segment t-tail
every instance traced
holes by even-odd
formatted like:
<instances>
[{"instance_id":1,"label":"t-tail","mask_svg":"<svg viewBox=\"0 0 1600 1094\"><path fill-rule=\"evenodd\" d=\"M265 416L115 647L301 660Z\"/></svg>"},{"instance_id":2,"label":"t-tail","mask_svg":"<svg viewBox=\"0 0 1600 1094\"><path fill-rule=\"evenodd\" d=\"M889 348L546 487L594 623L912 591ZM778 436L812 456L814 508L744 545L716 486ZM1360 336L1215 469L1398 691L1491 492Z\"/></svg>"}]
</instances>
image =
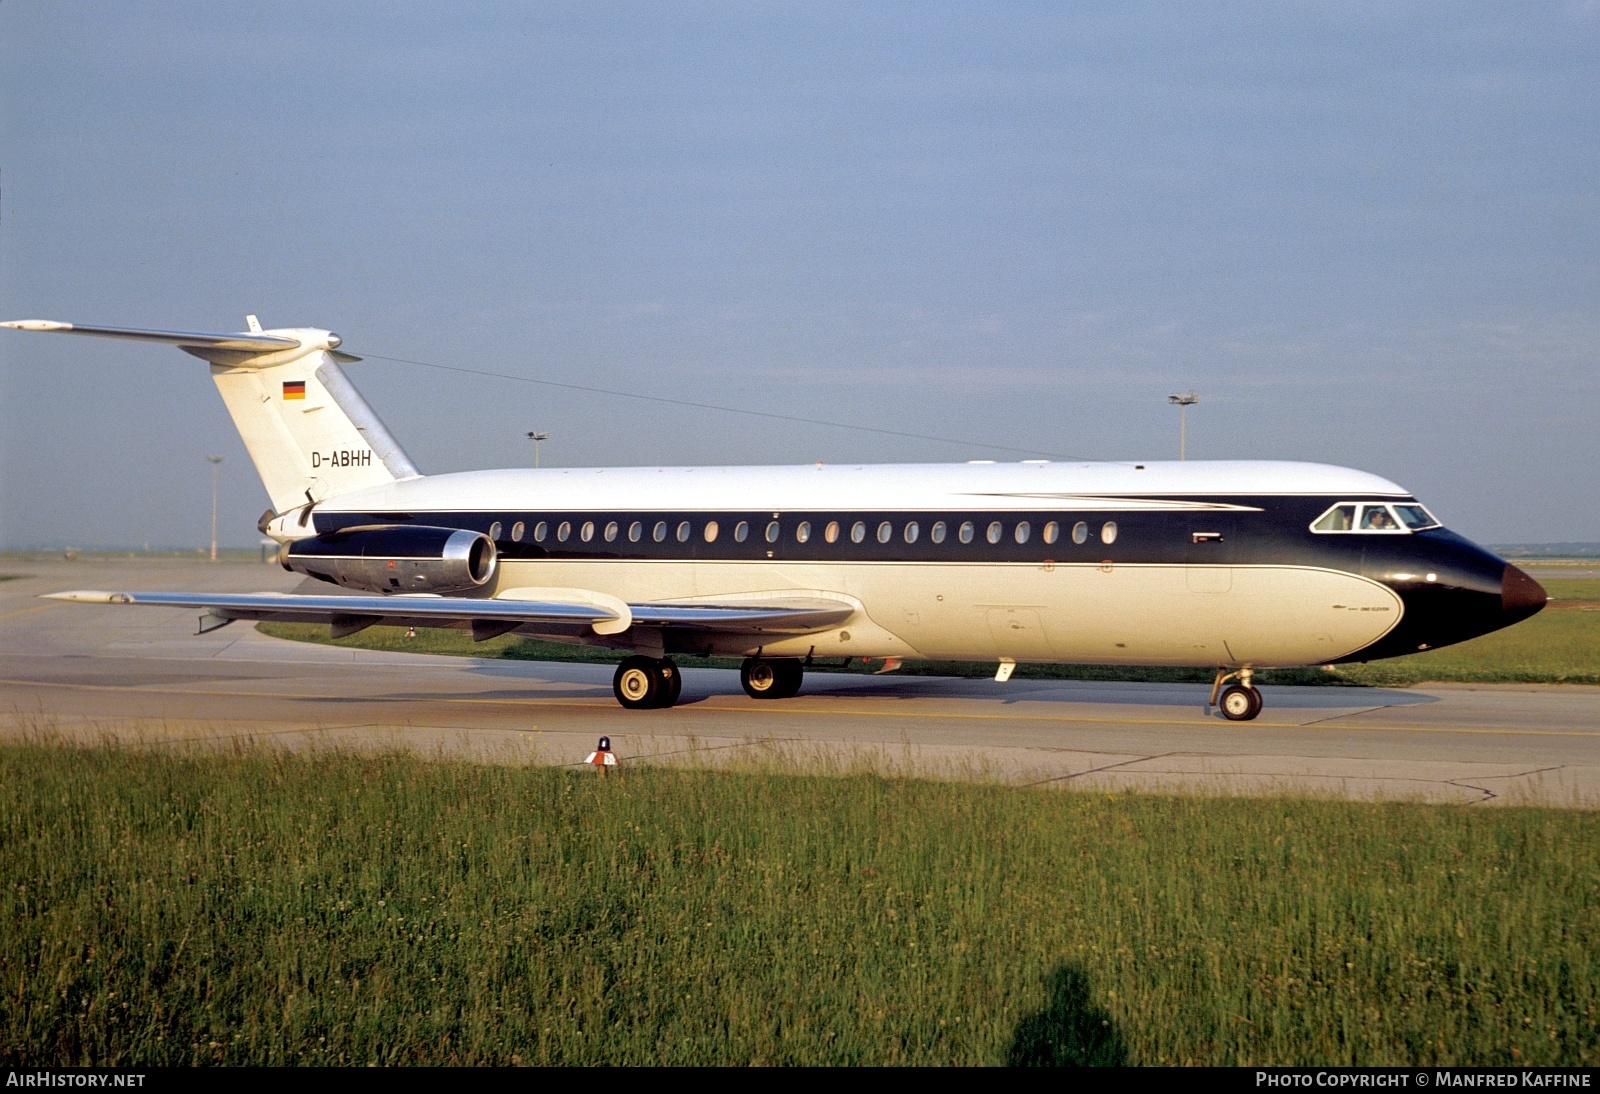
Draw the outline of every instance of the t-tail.
<instances>
[{"instance_id":1,"label":"t-tail","mask_svg":"<svg viewBox=\"0 0 1600 1094\"><path fill-rule=\"evenodd\" d=\"M247 317L249 332L227 334L86 326L42 320L0 321L0 327L28 331L87 335L171 344L210 363L212 376L278 515L337 495L420 475L408 457L338 365L361 359L338 351L342 339L330 331L307 328L263 330L254 315Z\"/></svg>"}]
</instances>

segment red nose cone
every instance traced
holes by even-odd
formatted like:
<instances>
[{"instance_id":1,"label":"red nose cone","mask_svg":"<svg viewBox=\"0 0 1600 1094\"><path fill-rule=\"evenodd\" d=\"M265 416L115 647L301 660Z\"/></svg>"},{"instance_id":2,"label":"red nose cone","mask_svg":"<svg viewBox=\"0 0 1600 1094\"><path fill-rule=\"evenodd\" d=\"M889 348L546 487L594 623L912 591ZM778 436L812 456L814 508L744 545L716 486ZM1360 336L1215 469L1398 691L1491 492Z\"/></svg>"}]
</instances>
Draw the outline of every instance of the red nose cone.
<instances>
[{"instance_id":1,"label":"red nose cone","mask_svg":"<svg viewBox=\"0 0 1600 1094\"><path fill-rule=\"evenodd\" d=\"M1502 607L1505 612L1525 618L1534 614L1544 607L1548 599L1548 593L1539 583L1517 567L1508 563L1504 572L1502 586Z\"/></svg>"}]
</instances>

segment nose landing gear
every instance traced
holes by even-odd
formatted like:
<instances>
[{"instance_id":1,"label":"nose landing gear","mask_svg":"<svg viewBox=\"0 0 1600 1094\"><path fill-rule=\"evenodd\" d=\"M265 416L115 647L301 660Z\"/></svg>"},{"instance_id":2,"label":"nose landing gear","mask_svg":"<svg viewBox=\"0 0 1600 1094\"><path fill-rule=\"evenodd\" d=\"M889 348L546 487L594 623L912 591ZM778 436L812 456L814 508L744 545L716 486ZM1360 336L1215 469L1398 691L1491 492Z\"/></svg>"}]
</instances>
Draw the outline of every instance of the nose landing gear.
<instances>
[{"instance_id":1,"label":"nose landing gear","mask_svg":"<svg viewBox=\"0 0 1600 1094\"><path fill-rule=\"evenodd\" d=\"M1206 708L1208 715L1212 707L1219 707L1225 719L1235 721L1247 721L1255 719L1261 712L1264 702L1260 693L1252 683L1253 670L1247 666L1238 670L1218 669ZM1239 682L1229 685L1229 681L1236 678Z\"/></svg>"},{"instance_id":2,"label":"nose landing gear","mask_svg":"<svg viewBox=\"0 0 1600 1094\"><path fill-rule=\"evenodd\" d=\"M652 658L640 655L625 658L618 667L613 680L614 696L625 709L659 709L673 706L680 696L682 684L681 672L675 662L668 658Z\"/></svg>"}]
</instances>

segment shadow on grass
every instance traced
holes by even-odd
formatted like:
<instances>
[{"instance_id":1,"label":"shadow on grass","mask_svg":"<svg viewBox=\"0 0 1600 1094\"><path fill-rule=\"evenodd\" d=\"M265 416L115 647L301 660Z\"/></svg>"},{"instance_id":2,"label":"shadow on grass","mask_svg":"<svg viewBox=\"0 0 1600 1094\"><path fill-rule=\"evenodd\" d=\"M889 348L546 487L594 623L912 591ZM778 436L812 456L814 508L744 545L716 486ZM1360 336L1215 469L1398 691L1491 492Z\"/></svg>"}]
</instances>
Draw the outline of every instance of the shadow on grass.
<instances>
[{"instance_id":1,"label":"shadow on grass","mask_svg":"<svg viewBox=\"0 0 1600 1094\"><path fill-rule=\"evenodd\" d=\"M1042 1009L1023 1018L1016 1027L1007 1062L1011 1066L1126 1066L1128 1062L1127 1048L1121 1035L1112 1024L1110 1014L1091 1002L1088 976L1078 965L1066 964L1056 969L1050 981L1048 997Z\"/></svg>"}]
</instances>

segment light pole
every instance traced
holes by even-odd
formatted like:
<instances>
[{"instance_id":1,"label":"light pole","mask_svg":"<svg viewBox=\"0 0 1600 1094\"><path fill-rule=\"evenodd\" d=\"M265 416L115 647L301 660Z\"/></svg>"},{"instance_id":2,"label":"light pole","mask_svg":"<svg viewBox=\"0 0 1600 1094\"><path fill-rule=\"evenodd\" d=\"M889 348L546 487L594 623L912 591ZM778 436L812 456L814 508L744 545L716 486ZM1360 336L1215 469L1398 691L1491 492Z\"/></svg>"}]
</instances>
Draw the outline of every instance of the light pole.
<instances>
[{"instance_id":1,"label":"light pole","mask_svg":"<svg viewBox=\"0 0 1600 1094\"><path fill-rule=\"evenodd\" d=\"M1168 403L1180 407L1180 460L1186 460L1186 412L1188 407L1197 403L1199 399L1197 394L1192 390L1186 393L1168 395Z\"/></svg>"},{"instance_id":2,"label":"light pole","mask_svg":"<svg viewBox=\"0 0 1600 1094\"><path fill-rule=\"evenodd\" d=\"M207 460L212 464L213 470L213 500L211 522L210 562L215 563L217 559L217 523L218 501L218 481L220 466L224 459L222 455L207 455Z\"/></svg>"},{"instance_id":3,"label":"light pole","mask_svg":"<svg viewBox=\"0 0 1600 1094\"><path fill-rule=\"evenodd\" d=\"M540 468L540 443L550 438L549 432L528 432L527 437L534 442L536 460L535 464L536 468Z\"/></svg>"}]
</instances>

